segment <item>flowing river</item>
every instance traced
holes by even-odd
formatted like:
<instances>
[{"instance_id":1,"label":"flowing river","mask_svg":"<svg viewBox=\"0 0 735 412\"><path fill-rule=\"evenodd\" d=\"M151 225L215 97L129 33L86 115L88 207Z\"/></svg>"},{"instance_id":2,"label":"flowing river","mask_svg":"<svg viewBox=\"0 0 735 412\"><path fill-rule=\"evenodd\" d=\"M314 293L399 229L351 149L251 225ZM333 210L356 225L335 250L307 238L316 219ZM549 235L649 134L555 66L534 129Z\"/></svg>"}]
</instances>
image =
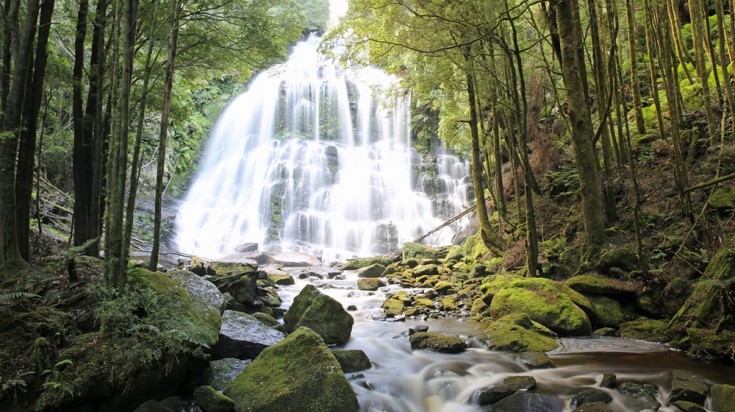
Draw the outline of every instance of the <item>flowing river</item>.
<instances>
[{"instance_id":1,"label":"flowing river","mask_svg":"<svg viewBox=\"0 0 735 412\"><path fill-rule=\"evenodd\" d=\"M703 377L709 382L735 385L735 368L723 365L700 362L661 344L615 338L562 338L560 348L548 354L558 367L547 369L529 369L516 354L485 349L482 342L483 325L473 321L452 319L385 321L381 306L387 293L399 287L395 285L385 287L376 292L359 291L356 286L357 274L346 270L344 280L310 280L324 293L340 301L345 308L353 304L357 309L350 312L355 321L351 337L343 349L362 349L374 365L371 369L348 375L360 401L362 412L472 412L485 410L472 400L476 390L501 383L508 376L531 376L537 381L534 392L549 395L544 408L531 410L546 411L571 411L570 396L584 387L596 387L609 393L613 399L609 406L615 411L631 411L652 410L640 400L625 396L616 390L599 387L604 373L615 373L618 382L632 382L656 385L655 399L662 405L657 411L680 411L669 403L671 372L676 369L688 371ZM411 350L407 330L418 325L427 325L430 331L461 336L473 346L461 354L444 354L421 350ZM309 280L298 280L295 286L280 287L279 293L286 308Z\"/></svg>"}]
</instances>

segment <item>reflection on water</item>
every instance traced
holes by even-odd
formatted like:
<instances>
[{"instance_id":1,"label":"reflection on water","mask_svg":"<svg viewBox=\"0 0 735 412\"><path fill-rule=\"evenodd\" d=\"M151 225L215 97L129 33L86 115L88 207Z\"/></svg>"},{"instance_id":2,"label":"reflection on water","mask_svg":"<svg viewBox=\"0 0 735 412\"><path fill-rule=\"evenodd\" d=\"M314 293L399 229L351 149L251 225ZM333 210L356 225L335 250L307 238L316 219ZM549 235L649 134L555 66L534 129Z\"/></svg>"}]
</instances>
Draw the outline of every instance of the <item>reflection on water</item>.
<instances>
[{"instance_id":1,"label":"reflection on water","mask_svg":"<svg viewBox=\"0 0 735 412\"><path fill-rule=\"evenodd\" d=\"M316 282L323 292L341 301L345 307L352 304L358 308L350 314L356 319L351 338L344 348L363 350L374 364L371 369L347 375L357 393L362 411L379 412L465 412L486 410L472 401L474 393L482 388L497 385L510 376L532 376L537 382L534 392L556 396L563 407L548 409L570 411L569 397L583 387L595 387L609 393L614 400L608 405L615 411L645 410L646 406L642 401L621 395L617 390L598 387L604 373L616 373L618 383L624 382L649 383L657 386L656 400L663 405L658 411L679 411L668 403L672 369L685 369L701 376L713 383L735 384L735 368L699 362L661 344L615 338L565 338L560 340L561 347L548 354L559 367L552 369L529 370L516 354L488 350L479 345L460 354L443 354L426 351L411 351L407 330L419 324L429 325L430 331L462 336L476 342L481 342L484 325L467 320L447 319L397 322L379 321L386 289L378 292L357 291L355 273L347 272L347 279ZM280 292L286 308L306 282L300 279L295 286L285 287Z\"/></svg>"}]
</instances>

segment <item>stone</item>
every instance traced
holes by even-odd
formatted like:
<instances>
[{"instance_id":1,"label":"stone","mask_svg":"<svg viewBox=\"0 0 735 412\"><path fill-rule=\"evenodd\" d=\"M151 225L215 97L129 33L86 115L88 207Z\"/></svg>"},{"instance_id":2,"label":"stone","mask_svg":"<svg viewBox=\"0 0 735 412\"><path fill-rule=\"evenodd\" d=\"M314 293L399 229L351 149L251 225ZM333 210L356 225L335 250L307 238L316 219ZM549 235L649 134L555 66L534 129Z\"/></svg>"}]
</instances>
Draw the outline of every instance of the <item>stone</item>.
<instances>
[{"instance_id":1,"label":"stone","mask_svg":"<svg viewBox=\"0 0 735 412\"><path fill-rule=\"evenodd\" d=\"M492 408L492 412L561 412L564 408L564 402L558 398L553 396L520 391L502 399L494 404Z\"/></svg>"},{"instance_id":2,"label":"stone","mask_svg":"<svg viewBox=\"0 0 735 412\"><path fill-rule=\"evenodd\" d=\"M686 371L680 370L674 370L672 374L670 401L673 402L680 400L695 403L703 406L709 392L709 385L702 377Z\"/></svg>"},{"instance_id":3,"label":"stone","mask_svg":"<svg viewBox=\"0 0 735 412\"><path fill-rule=\"evenodd\" d=\"M494 349L514 352L535 351L539 351L544 352L556 349L559 346L555 339L556 334L541 325L531 320L526 314L520 313L506 315L494 322L485 329L485 333L488 338L489 349Z\"/></svg>"},{"instance_id":4,"label":"stone","mask_svg":"<svg viewBox=\"0 0 735 412\"><path fill-rule=\"evenodd\" d=\"M656 411L661 405L656 398L657 390L656 386L649 384L640 384L632 382L624 382L617 386L619 392L629 397L638 401L637 408L636 410L648 409Z\"/></svg>"},{"instance_id":5,"label":"stone","mask_svg":"<svg viewBox=\"0 0 735 412\"><path fill-rule=\"evenodd\" d=\"M416 325L416 326L409 328L408 333L409 337L415 333L420 332L428 332L430 326L426 325Z\"/></svg>"},{"instance_id":6,"label":"stone","mask_svg":"<svg viewBox=\"0 0 735 412\"><path fill-rule=\"evenodd\" d=\"M733 211L735 208L735 186L728 186L719 188L712 193L708 200L708 205L713 208L721 212L729 211Z\"/></svg>"},{"instance_id":7,"label":"stone","mask_svg":"<svg viewBox=\"0 0 735 412\"><path fill-rule=\"evenodd\" d=\"M387 284L381 279L377 278L366 278L364 279L357 279L357 287L359 290L370 291L374 291Z\"/></svg>"},{"instance_id":8,"label":"stone","mask_svg":"<svg viewBox=\"0 0 735 412\"><path fill-rule=\"evenodd\" d=\"M305 327L300 327L280 343L266 349L224 390L224 394L235 401L237 412L251 411L256 412L289 411L320 412L349 412L358 410L359 403L337 360L318 334Z\"/></svg>"},{"instance_id":9,"label":"stone","mask_svg":"<svg viewBox=\"0 0 735 412\"><path fill-rule=\"evenodd\" d=\"M672 331L669 329L666 321L651 319L642 318L627 322L620 325L619 330L619 336L626 339L643 340L657 342L670 342L673 336Z\"/></svg>"},{"instance_id":10,"label":"stone","mask_svg":"<svg viewBox=\"0 0 735 412\"><path fill-rule=\"evenodd\" d=\"M680 400L670 403L675 406L684 412L707 412L707 409L700 405L696 403ZM714 409L715 411L719 411L719 409Z\"/></svg>"},{"instance_id":11,"label":"stone","mask_svg":"<svg viewBox=\"0 0 735 412\"><path fill-rule=\"evenodd\" d=\"M589 300L585 297L562 283L543 278L523 278L508 276L499 277L487 284L481 285L486 292L493 295L488 314L493 317L499 318L510 313L525 313L534 321L561 335L570 336L586 336L591 334L591 324L585 310L591 311L592 306Z\"/></svg>"},{"instance_id":12,"label":"stone","mask_svg":"<svg viewBox=\"0 0 735 412\"><path fill-rule=\"evenodd\" d=\"M203 377L203 382L219 391L224 390L224 388L232 382L235 378L252 360L243 360L235 358L224 358L222 359L210 361L208 366L205 370Z\"/></svg>"},{"instance_id":13,"label":"stone","mask_svg":"<svg viewBox=\"0 0 735 412\"><path fill-rule=\"evenodd\" d=\"M605 403L601 402L594 402L590 403L586 403L574 409L572 412L613 412L613 409Z\"/></svg>"},{"instance_id":14,"label":"stone","mask_svg":"<svg viewBox=\"0 0 735 412\"><path fill-rule=\"evenodd\" d=\"M387 317L397 317L401 315L405 309L405 305L404 301L398 298L394 297L390 297L384 301L382 307Z\"/></svg>"},{"instance_id":15,"label":"stone","mask_svg":"<svg viewBox=\"0 0 735 412\"><path fill-rule=\"evenodd\" d=\"M212 271L212 276L219 277L230 275L244 275L256 272L258 268L258 264L256 261L249 259L239 259L233 256L232 260L226 260L223 258L222 260L212 261L207 264L208 271Z\"/></svg>"},{"instance_id":16,"label":"stone","mask_svg":"<svg viewBox=\"0 0 735 412\"><path fill-rule=\"evenodd\" d=\"M615 388L617 385L617 376L613 373L604 373L601 380L600 385L600 387L607 388Z\"/></svg>"},{"instance_id":17,"label":"stone","mask_svg":"<svg viewBox=\"0 0 735 412\"><path fill-rule=\"evenodd\" d=\"M601 337L612 337L616 336L617 332L617 330L611 327L604 327L592 331L592 336Z\"/></svg>"},{"instance_id":18,"label":"stone","mask_svg":"<svg viewBox=\"0 0 735 412\"><path fill-rule=\"evenodd\" d=\"M603 390L595 388L585 388L579 392L574 394L570 397L570 406L573 408L586 404L596 402L601 402L606 404L611 402L613 398L609 393Z\"/></svg>"},{"instance_id":19,"label":"stone","mask_svg":"<svg viewBox=\"0 0 735 412\"><path fill-rule=\"evenodd\" d=\"M247 242L249 243L244 243L235 247L235 252L240 253L247 253L254 252L258 251L260 245L256 242Z\"/></svg>"},{"instance_id":20,"label":"stone","mask_svg":"<svg viewBox=\"0 0 735 412\"><path fill-rule=\"evenodd\" d=\"M420 261L424 259L428 259L433 261L437 261L445 256L447 252L446 248L440 248L429 246L427 246L412 242L406 242L402 248L402 260L404 261L411 259L416 259Z\"/></svg>"},{"instance_id":21,"label":"stone","mask_svg":"<svg viewBox=\"0 0 735 412\"><path fill-rule=\"evenodd\" d=\"M545 369L556 368L556 364L545 353L536 351L521 352L518 359L524 364L531 369Z\"/></svg>"},{"instance_id":22,"label":"stone","mask_svg":"<svg viewBox=\"0 0 735 412\"><path fill-rule=\"evenodd\" d=\"M375 256L377 257L372 257L353 259L349 260L343 264L339 267L343 270L355 270L375 264L383 265L384 267L390 264L390 259L384 256Z\"/></svg>"},{"instance_id":23,"label":"stone","mask_svg":"<svg viewBox=\"0 0 735 412\"><path fill-rule=\"evenodd\" d=\"M357 273L358 278L377 278L382 277L385 270L385 266L378 264L372 264L372 265L359 269Z\"/></svg>"},{"instance_id":24,"label":"stone","mask_svg":"<svg viewBox=\"0 0 735 412\"><path fill-rule=\"evenodd\" d=\"M634 248L627 246L622 246L613 248L602 253L597 268L601 273L608 274L613 273L615 269L625 272L629 272L636 269L638 266L638 258L636 250Z\"/></svg>"},{"instance_id":25,"label":"stone","mask_svg":"<svg viewBox=\"0 0 735 412\"><path fill-rule=\"evenodd\" d=\"M269 258L265 253L256 251L250 252L241 252L227 255L217 260L216 262L241 263L245 263L252 264L253 262L258 265L263 265L268 263Z\"/></svg>"},{"instance_id":26,"label":"stone","mask_svg":"<svg viewBox=\"0 0 735 412\"><path fill-rule=\"evenodd\" d=\"M445 281L439 281L433 286L433 290L437 292L438 294L443 295L450 293L453 290L454 286L451 282Z\"/></svg>"},{"instance_id":27,"label":"stone","mask_svg":"<svg viewBox=\"0 0 735 412\"><path fill-rule=\"evenodd\" d=\"M234 411L235 407L234 401L210 386L201 386L196 388L193 394L193 401L205 412L227 412Z\"/></svg>"},{"instance_id":28,"label":"stone","mask_svg":"<svg viewBox=\"0 0 735 412\"><path fill-rule=\"evenodd\" d=\"M618 301L606 296L588 296L589 299L592 305L592 312L590 315L591 322L595 325L607 327L617 327L626 321L627 319L619 302Z\"/></svg>"},{"instance_id":29,"label":"stone","mask_svg":"<svg viewBox=\"0 0 735 412\"><path fill-rule=\"evenodd\" d=\"M434 264L421 264L412 269L413 277L417 278L421 276L433 276L439 274L439 266Z\"/></svg>"},{"instance_id":30,"label":"stone","mask_svg":"<svg viewBox=\"0 0 735 412\"><path fill-rule=\"evenodd\" d=\"M200 277L192 272L184 270L174 270L165 272L166 276L177 281L179 285L186 289L196 305L202 310L215 310L221 313L224 309L224 296L212 282Z\"/></svg>"},{"instance_id":31,"label":"stone","mask_svg":"<svg viewBox=\"0 0 735 412\"><path fill-rule=\"evenodd\" d=\"M214 359L228 358L253 359L267 347L275 344L281 341L285 338L285 334L264 324L254 316L244 313L227 310L224 312L222 326L219 333L219 340L212 350L212 355Z\"/></svg>"},{"instance_id":32,"label":"stone","mask_svg":"<svg viewBox=\"0 0 735 412\"><path fill-rule=\"evenodd\" d=\"M467 348L467 344L460 337L428 332L417 332L409 336L409 339L412 350L419 349L423 349L443 353L458 353L462 352Z\"/></svg>"},{"instance_id":33,"label":"stone","mask_svg":"<svg viewBox=\"0 0 735 412\"><path fill-rule=\"evenodd\" d=\"M482 406L490 405L494 404L504 398L511 395L516 392L516 389L508 385L501 383L501 384L493 386L480 389L473 394L473 398L476 398L477 402Z\"/></svg>"},{"instance_id":34,"label":"stone","mask_svg":"<svg viewBox=\"0 0 735 412\"><path fill-rule=\"evenodd\" d=\"M284 316L285 329L289 334L302 326L308 327L324 339L326 344L345 344L350 337L354 321L351 315L343 308L342 304L333 298L320 292L314 285L309 284L295 297L291 306Z\"/></svg>"},{"instance_id":35,"label":"stone","mask_svg":"<svg viewBox=\"0 0 735 412\"><path fill-rule=\"evenodd\" d=\"M716 384L711 387L712 405L712 410L719 412L735 412L735 386L724 384Z\"/></svg>"},{"instance_id":36,"label":"stone","mask_svg":"<svg viewBox=\"0 0 735 412\"><path fill-rule=\"evenodd\" d=\"M135 408L133 412L176 412L175 410L168 407L155 400L148 400Z\"/></svg>"},{"instance_id":37,"label":"stone","mask_svg":"<svg viewBox=\"0 0 735 412\"><path fill-rule=\"evenodd\" d=\"M332 352L342 368L344 373L356 372L368 369L373 366L364 351L357 349L354 350L333 350Z\"/></svg>"},{"instance_id":38,"label":"stone","mask_svg":"<svg viewBox=\"0 0 735 412\"><path fill-rule=\"evenodd\" d=\"M643 286L636 282L615 279L597 274L584 274L572 277L565 281L566 285L576 291L586 295L603 295L619 299L632 299Z\"/></svg>"},{"instance_id":39,"label":"stone","mask_svg":"<svg viewBox=\"0 0 735 412\"><path fill-rule=\"evenodd\" d=\"M281 286L285 286L294 285L295 281L294 277L289 274L285 273L268 273L268 277L273 284Z\"/></svg>"},{"instance_id":40,"label":"stone","mask_svg":"<svg viewBox=\"0 0 735 412\"><path fill-rule=\"evenodd\" d=\"M452 245L454 246L450 246L444 258L444 260L448 262L453 260L458 262L462 260L464 257L464 250L462 246L458 245Z\"/></svg>"},{"instance_id":41,"label":"stone","mask_svg":"<svg viewBox=\"0 0 735 412\"><path fill-rule=\"evenodd\" d=\"M507 377L503 380L503 384L505 384L511 387L515 390L528 390L533 389L536 385L536 379L531 376L524 376L511 376Z\"/></svg>"}]
</instances>

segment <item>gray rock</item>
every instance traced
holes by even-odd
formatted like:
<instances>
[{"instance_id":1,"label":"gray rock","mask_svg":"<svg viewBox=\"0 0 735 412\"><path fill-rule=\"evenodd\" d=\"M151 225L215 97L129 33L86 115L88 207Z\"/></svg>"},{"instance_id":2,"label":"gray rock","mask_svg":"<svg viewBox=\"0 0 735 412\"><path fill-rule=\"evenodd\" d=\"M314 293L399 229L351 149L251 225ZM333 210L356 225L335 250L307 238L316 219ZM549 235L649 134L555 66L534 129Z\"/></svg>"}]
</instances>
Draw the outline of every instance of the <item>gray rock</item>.
<instances>
[{"instance_id":1,"label":"gray rock","mask_svg":"<svg viewBox=\"0 0 735 412\"><path fill-rule=\"evenodd\" d=\"M492 412L561 412L564 408L564 402L556 397L552 396L526 392L516 392L514 394L502 399L493 405Z\"/></svg>"},{"instance_id":2,"label":"gray rock","mask_svg":"<svg viewBox=\"0 0 735 412\"><path fill-rule=\"evenodd\" d=\"M221 393L211 386L200 386L193 392L193 401L205 412L227 412L234 411L235 405L234 401Z\"/></svg>"},{"instance_id":3,"label":"gray rock","mask_svg":"<svg viewBox=\"0 0 735 412\"><path fill-rule=\"evenodd\" d=\"M709 392L709 384L700 376L691 373L687 371L678 370L674 370L672 376L670 399L671 402L680 401L685 401L695 403L703 406Z\"/></svg>"},{"instance_id":4,"label":"gray rock","mask_svg":"<svg viewBox=\"0 0 735 412\"><path fill-rule=\"evenodd\" d=\"M360 269L357 272L358 278L378 278L382 276L385 270L385 266L376 263Z\"/></svg>"},{"instance_id":5,"label":"gray rock","mask_svg":"<svg viewBox=\"0 0 735 412\"><path fill-rule=\"evenodd\" d=\"M617 385L617 376L613 373L604 373L601 381L600 386L606 388L615 388Z\"/></svg>"},{"instance_id":6,"label":"gray rock","mask_svg":"<svg viewBox=\"0 0 735 412\"><path fill-rule=\"evenodd\" d=\"M214 359L228 358L253 359L264 349L279 342L285 338L284 333L267 326L252 315L228 310L224 312L222 325L219 335L219 340L212 350L212 355Z\"/></svg>"},{"instance_id":7,"label":"gray rock","mask_svg":"<svg viewBox=\"0 0 735 412\"><path fill-rule=\"evenodd\" d=\"M671 402L672 406L673 405L684 412L707 412L707 409L695 403L681 400L677 400L679 401ZM721 411L718 409L713 409L716 411Z\"/></svg>"},{"instance_id":8,"label":"gray rock","mask_svg":"<svg viewBox=\"0 0 735 412\"><path fill-rule=\"evenodd\" d=\"M570 401L571 407L575 408L584 404L592 403L596 402L609 403L612 401L612 396L608 393L600 389L594 388L587 388L571 396Z\"/></svg>"},{"instance_id":9,"label":"gray rock","mask_svg":"<svg viewBox=\"0 0 735 412\"><path fill-rule=\"evenodd\" d=\"M531 369L543 369L556 368L556 364L543 352L524 352L519 354L519 360Z\"/></svg>"},{"instance_id":10,"label":"gray rock","mask_svg":"<svg viewBox=\"0 0 735 412\"><path fill-rule=\"evenodd\" d=\"M165 275L175 280L189 292L189 294L195 302L195 304L204 310L211 309L215 309L221 313L224 309L224 297L215 284L199 276L192 272L184 270L165 271Z\"/></svg>"},{"instance_id":11,"label":"gray rock","mask_svg":"<svg viewBox=\"0 0 735 412\"><path fill-rule=\"evenodd\" d=\"M593 402L591 403L587 403L580 406L574 409L573 412L613 412L613 409L605 403L601 402Z\"/></svg>"},{"instance_id":12,"label":"gray rock","mask_svg":"<svg viewBox=\"0 0 735 412\"><path fill-rule=\"evenodd\" d=\"M247 242L249 243L244 243L235 247L235 252L240 253L247 253L254 252L258 251L260 245L256 242Z\"/></svg>"},{"instance_id":13,"label":"gray rock","mask_svg":"<svg viewBox=\"0 0 735 412\"><path fill-rule=\"evenodd\" d=\"M507 397L515 393L516 389L506 384L501 383L501 384L480 389L473 394L473 396L481 406L491 405L496 403L502 399Z\"/></svg>"},{"instance_id":14,"label":"gray rock","mask_svg":"<svg viewBox=\"0 0 735 412\"><path fill-rule=\"evenodd\" d=\"M503 384L505 384L517 390L529 390L535 387L536 381L534 377L530 376L509 376L503 380Z\"/></svg>"},{"instance_id":15,"label":"gray rock","mask_svg":"<svg viewBox=\"0 0 735 412\"><path fill-rule=\"evenodd\" d=\"M443 353L458 353L463 352L467 347L467 343L458 337L436 333L424 332L416 332L409 337L412 350L413 349L423 349Z\"/></svg>"},{"instance_id":16,"label":"gray rock","mask_svg":"<svg viewBox=\"0 0 735 412\"><path fill-rule=\"evenodd\" d=\"M623 382L618 387L618 391L631 398L638 400L638 409L645 409L658 410L661 406L655 396L658 391L656 386L649 384L640 384L632 382Z\"/></svg>"},{"instance_id":17,"label":"gray rock","mask_svg":"<svg viewBox=\"0 0 735 412\"><path fill-rule=\"evenodd\" d=\"M252 361L250 360L243 360L235 358L223 358L225 359L214 360L210 362L208 367L205 371L204 376L204 382L216 389L221 391L234 380L237 375Z\"/></svg>"},{"instance_id":18,"label":"gray rock","mask_svg":"<svg viewBox=\"0 0 735 412\"><path fill-rule=\"evenodd\" d=\"M287 253L279 253L272 257L273 261L279 264L289 267L293 267L316 266L321 265L321 261L316 257L308 254L296 252L289 252Z\"/></svg>"},{"instance_id":19,"label":"gray rock","mask_svg":"<svg viewBox=\"0 0 735 412\"><path fill-rule=\"evenodd\" d=\"M350 314L343 308L342 304L333 298L320 292L314 285L309 284L295 297L291 306L284 316L285 329L289 334L302 326L308 327L321 336L326 344L345 344L350 337L354 320Z\"/></svg>"},{"instance_id":20,"label":"gray rock","mask_svg":"<svg viewBox=\"0 0 735 412\"><path fill-rule=\"evenodd\" d=\"M343 372L347 373L360 371L368 369L373 366L364 351L360 350L333 350L332 352L342 368Z\"/></svg>"}]
</instances>

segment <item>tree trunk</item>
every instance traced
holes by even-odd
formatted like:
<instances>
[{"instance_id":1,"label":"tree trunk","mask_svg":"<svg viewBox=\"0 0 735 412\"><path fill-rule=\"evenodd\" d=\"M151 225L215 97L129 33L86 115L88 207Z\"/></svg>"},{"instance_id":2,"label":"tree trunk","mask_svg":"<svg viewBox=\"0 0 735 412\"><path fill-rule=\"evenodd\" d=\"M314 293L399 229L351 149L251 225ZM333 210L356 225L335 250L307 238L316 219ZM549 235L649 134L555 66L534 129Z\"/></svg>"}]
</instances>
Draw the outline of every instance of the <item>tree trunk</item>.
<instances>
[{"instance_id":1,"label":"tree trunk","mask_svg":"<svg viewBox=\"0 0 735 412\"><path fill-rule=\"evenodd\" d=\"M645 134L645 125L643 116L640 87L638 77L638 61L636 28L634 15L635 11L634 9L633 0L626 0L625 4L626 8L626 16L628 36L628 45L630 57L630 82L632 86L632 97L635 114L636 128L639 134Z\"/></svg>"},{"instance_id":2,"label":"tree trunk","mask_svg":"<svg viewBox=\"0 0 735 412\"><path fill-rule=\"evenodd\" d=\"M36 139L44 82L45 72L48 53L47 48L51 22L54 6L54 0L44 0L40 9L40 20L38 28L38 38L33 70L28 76L29 83L29 94L24 100L23 116L19 144L18 162L15 186L16 190L17 212L16 224L19 242L19 252L24 259L30 260L30 214L36 146Z\"/></svg>"},{"instance_id":3,"label":"tree trunk","mask_svg":"<svg viewBox=\"0 0 735 412\"><path fill-rule=\"evenodd\" d=\"M567 101L576 163L579 174L584 227L586 236L584 258L591 259L599 252L606 239L603 210L598 178L597 166L592 141L594 134L585 88L587 81L583 67L585 62L579 59L579 51L583 49L582 39L579 35L581 26L576 0L555 0L557 19L557 23L561 46L562 62L562 75L566 90Z\"/></svg>"},{"instance_id":4,"label":"tree trunk","mask_svg":"<svg viewBox=\"0 0 735 412\"><path fill-rule=\"evenodd\" d=\"M180 19L182 4L180 0L177 0L174 5L175 8L171 20L171 30L169 38L169 44L165 80L163 94L163 103L158 154L155 202L153 243L149 265L149 269L153 271L157 269L161 237L162 205L163 183L165 172L166 148L170 108L171 92L173 84L173 79L175 67L175 61Z\"/></svg>"}]
</instances>

